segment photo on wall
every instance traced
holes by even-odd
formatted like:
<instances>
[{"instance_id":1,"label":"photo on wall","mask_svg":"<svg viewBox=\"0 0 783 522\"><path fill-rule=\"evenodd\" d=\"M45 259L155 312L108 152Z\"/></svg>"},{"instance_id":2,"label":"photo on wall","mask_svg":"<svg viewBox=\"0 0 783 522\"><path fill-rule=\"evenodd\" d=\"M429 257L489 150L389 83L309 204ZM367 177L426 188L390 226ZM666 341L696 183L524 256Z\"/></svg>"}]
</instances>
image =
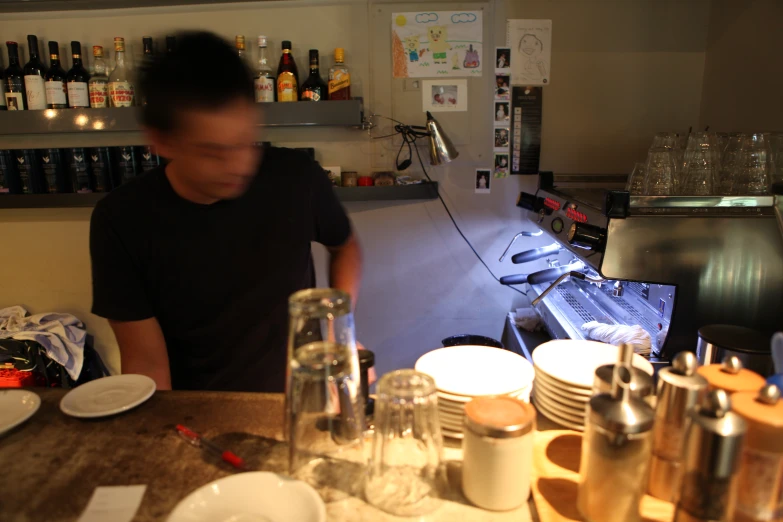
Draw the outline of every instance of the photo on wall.
<instances>
[{"instance_id":1,"label":"photo on wall","mask_svg":"<svg viewBox=\"0 0 783 522\"><path fill-rule=\"evenodd\" d=\"M494 159L494 178L506 178L509 174L509 153L501 153L499 154L495 154Z\"/></svg>"},{"instance_id":2,"label":"photo on wall","mask_svg":"<svg viewBox=\"0 0 783 522\"><path fill-rule=\"evenodd\" d=\"M496 77L496 82L494 91L495 95L495 99L500 100L510 100L510 76L507 74L497 74Z\"/></svg>"},{"instance_id":3,"label":"photo on wall","mask_svg":"<svg viewBox=\"0 0 783 522\"><path fill-rule=\"evenodd\" d=\"M492 171L489 169L476 169L475 189L475 193L480 194L490 194L490 184L492 176Z\"/></svg>"},{"instance_id":4,"label":"photo on wall","mask_svg":"<svg viewBox=\"0 0 783 522\"><path fill-rule=\"evenodd\" d=\"M511 69L511 49L508 47L496 47L495 65L495 69L496 73L509 74Z\"/></svg>"},{"instance_id":5,"label":"photo on wall","mask_svg":"<svg viewBox=\"0 0 783 522\"><path fill-rule=\"evenodd\" d=\"M494 150L501 152L507 152L509 147L510 133L508 128L494 128Z\"/></svg>"},{"instance_id":6,"label":"photo on wall","mask_svg":"<svg viewBox=\"0 0 783 522\"><path fill-rule=\"evenodd\" d=\"M422 110L432 112L463 112L468 110L468 103L467 80L461 79L443 79L439 80L422 80Z\"/></svg>"},{"instance_id":7,"label":"photo on wall","mask_svg":"<svg viewBox=\"0 0 783 522\"><path fill-rule=\"evenodd\" d=\"M495 116L494 120L496 124L502 123L507 125L510 117L509 111L510 109L509 102L494 102L494 112Z\"/></svg>"}]
</instances>

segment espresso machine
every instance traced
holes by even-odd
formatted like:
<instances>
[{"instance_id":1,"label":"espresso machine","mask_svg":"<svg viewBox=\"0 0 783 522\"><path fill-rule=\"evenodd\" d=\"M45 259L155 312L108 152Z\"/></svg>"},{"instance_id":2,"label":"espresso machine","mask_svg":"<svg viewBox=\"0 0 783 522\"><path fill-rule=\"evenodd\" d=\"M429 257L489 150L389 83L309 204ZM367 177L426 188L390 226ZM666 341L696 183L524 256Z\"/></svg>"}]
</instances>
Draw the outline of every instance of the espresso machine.
<instances>
[{"instance_id":1,"label":"espresso machine","mask_svg":"<svg viewBox=\"0 0 783 522\"><path fill-rule=\"evenodd\" d=\"M783 196L632 196L624 190L626 175L557 175L541 172L536 193L520 193L517 205L526 211L527 218L554 241L548 246L517 253L511 261L519 264L546 258L549 268L536 273L502 277L502 284L528 283L534 294L533 305L552 338L587 338L581 326L592 320L611 325L639 325L652 336L652 359L668 361L681 350L696 350L698 328L710 324L729 324L751 328L769 336L783 328Z\"/></svg>"}]
</instances>

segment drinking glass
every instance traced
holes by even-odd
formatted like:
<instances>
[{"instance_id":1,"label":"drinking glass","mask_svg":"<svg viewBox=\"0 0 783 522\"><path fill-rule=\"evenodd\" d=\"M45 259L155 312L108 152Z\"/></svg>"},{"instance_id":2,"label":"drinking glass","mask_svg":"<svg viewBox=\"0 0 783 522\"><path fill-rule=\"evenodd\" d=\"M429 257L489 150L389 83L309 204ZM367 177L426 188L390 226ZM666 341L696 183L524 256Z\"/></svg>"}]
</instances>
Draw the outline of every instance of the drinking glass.
<instances>
[{"instance_id":1,"label":"drinking glass","mask_svg":"<svg viewBox=\"0 0 783 522\"><path fill-rule=\"evenodd\" d=\"M655 134L652 144L650 148L659 148L661 147L673 149L677 148L677 134L668 132L660 132Z\"/></svg>"},{"instance_id":2,"label":"drinking glass","mask_svg":"<svg viewBox=\"0 0 783 522\"><path fill-rule=\"evenodd\" d=\"M771 157L766 136L761 133L747 134L743 139L735 169L735 178L738 188L738 195L762 195L768 193L770 182L770 169Z\"/></svg>"},{"instance_id":3,"label":"drinking glass","mask_svg":"<svg viewBox=\"0 0 783 522\"><path fill-rule=\"evenodd\" d=\"M312 485L327 502L359 494L366 463L363 446L364 408L360 382L360 372L349 295L341 291L332 289L310 289L295 293L289 299L289 363L287 397L289 456L289 474Z\"/></svg>"},{"instance_id":4,"label":"drinking glass","mask_svg":"<svg viewBox=\"0 0 783 522\"><path fill-rule=\"evenodd\" d=\"M721 195L732 195L737 193L737 181L735 177L737 162L742 144L744 134L738 133L727 134L725 147L722 149L721 164L717 178L715 178L715 193Z\"/></svg>"},{"instance_id":5,"label":"drinking glass","mask_svg":"<svg viewBox=\"0 0 783 522\"><path fill-rule=\"evenodd\" d=\"M675 174L675 168L672 150L664 147L658 147L649 149L647 161L645 168L645 187L644 191L645 195L658 196L673 195L673 181Z\"/></svg>"},{"instance_id":6,"label":"drinking glass","mask_svg":"<svg viewBox=\"0 0 783 522\"><path fill-rule=\"evenodd\" d=\"M774 133L769 136L769 144L771 156L770 166L771 170L770 178L772 183L779 183L783 182L783 133Z\"/></svg>"},{"instance_id":7,"label":"drinking glass","mask_svg":"<svg viewBox=\"0 0 783 522\"><path fill-rule=\"evenodd\" d=\"M682 183L678 188L678 194L682 195L697 196L706 196L714 194L713 189L714 178L718 177L720 165L719 159L717 151L708 148L704 149L685 151L683 171L680 176Z\"/></svg>"},{"instance_id":8,"label":"drinking glass","mask_svg":"<svg viewBox=\"0 0 783 522\"><path fill-rule=\"evenodd\" d=\"M640 162L636 162L628 180L626 190L632 195L640 195L644 194L645 176L645 165Z\"/></svg>"},{"instance_id":9,"label":"drinking glass","mask_svg":"<svg viewBox=\"0 0 783 522\"><path fill-rule=\"evenodd\" d=\"M365 496L370 503L386 512L402 516L415 516L429 513L438 507L445 483L445 475L441 460L443 442L439 422L435 381L428 375L412 370L399 370L384 375L378 383L377 390L373 445L365 491Z\"/></svg>"}]
</instances>

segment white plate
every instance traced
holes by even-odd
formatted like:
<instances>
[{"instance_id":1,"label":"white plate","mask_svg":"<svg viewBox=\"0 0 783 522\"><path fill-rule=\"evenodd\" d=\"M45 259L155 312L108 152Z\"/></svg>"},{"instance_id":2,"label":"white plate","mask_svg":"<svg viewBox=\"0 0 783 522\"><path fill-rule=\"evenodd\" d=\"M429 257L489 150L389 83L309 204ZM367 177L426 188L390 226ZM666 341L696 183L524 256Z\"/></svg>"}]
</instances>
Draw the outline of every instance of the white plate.
<instances>
[{"instance_id":1,"label":"white plate","mask_svg":"<svg viewBox=\"0 0 783 522\"><path fill-rule=\"evenodd\" d=\"M464 438L464 434L460 431L455 431L442 428L442 434L446 437L456 439L460 439L460 440Z\"/></svg>"},{"instance_id":2,"label":"white plate","mask_svg":"<svg viewBox=\"0 0 783 522\"><path fill-rule=\"evenodd\" d=\"M88 382L72 390L64 396L60 403L60 408L62 412L68 415L81 418L92 418L113 415L126 411L139 405L151 397L156 389L155 382L147 376L132 374L126 374L106 377Z\"/></svg>"},{"instance_id":3,"label":"white plate","mask_svg":"<svg viewBox=\"0 0 783 522\"><path fill-rule=\"evenodd\" d=\"M326 509L324 503L316 491L306 483L268 472L246 472L225 477L208 484L196 490L179 502L167 519L168 522L326 522Z\"/></svg>"},{"instance_id":4,"label":"white plate","mask_svg":"<svg viewBox=\"0 0 783 522\"><path fill-rule=\"evenodd\" d=\"M569 395L585 399L589 399L592 395L592 388L588 388L576 387L558 380L550 376L539 370L537 370L536 378L536 382L544 382L544 384L549 386Z\"/></svg>"},{"instance_id":5,"label":"white plate","mask_svg":"<svg viewBox=\"0 0 783 522\"><path fill-rule=\"evenodd\" d=\"M580 431L584 431L584 425L566 419L560 416L548 409L544 406L537 403L535 397L533 400L536 408L540 413L554 422L568 428Z\"/></svg>"},{"instance_id":6,"label":"white plate","mask_svg":"<svg viewBox=\"0 0 783 522\"><path fill-rule=\"evenodd\" d=\"M438 349L428 353L419 358L415 365L416 370L432 376L439 391L452 394L466 396L504 395L526 388L533 382L534 374L532 365L523 357L508 350L483 346L466 345Z\"/></svg>"},{"instance_id":7,"label":"white plate","mask_svg":"<svg viewBox=\"0 0 783 522\"><path fill-rule=\"evenodd\" d=\"M595 368L605 364L613 364L617 362L619 347L612 345L592 341L570 340L555 340L540 345L533 351L532 356L535 365L548 375L565 383L586 388L591 388L593 383ZM652 376L653 372L652 365L640 355L634 353L632 362L633 366L641 369Z\"/></svg>"},{"instance_id":8,"label":"white plate","mask_svg":"<svg viewBox=\"0 0 783 522\"><path fill-rule=\"evenodd\" d=\"M37 412L41 403L40 397L36 394L30 391L22 389L8 389L4 390L0 390L0 435L10 430L24 422Z\"/></svg>"},{"instance_id":9,"label":"white plate","mask_svg":"<svg viewBox=\"0 0 783 522\"><path fill-rule=\"evenodd\" d=\"M465 404L471 401L476 397L470 396L458 395L452 394L438 390L437 393L439 400L445 400ZM532 384L521 389L508 393L507 395L520 398L521 397L529 394L532 388Z\"/></svg>"},{"instance_id":10,"label":"white plate","mask_svg":"<svg viewBox=\"0 0 783 522\"><path fill-rule=\"evenodd\" d=\"M537 379L535 389L535 393L543 393L552 397L552 398L575 407L583 407L590 399L590 397L586 396L570 394L552 386L542 379Z\"/></svg>"},{"instance_id":11,"label":"white plate","mask_svg":"<svg viewBox=\"0 0 783 522\"><path fill-rule=\"evenodd\" d=\"M544 395L536 395L535 399L537 403L565 418L577 422L584 422L586 408L576 409L561 405Z\"/></svg>"}]
</instances>

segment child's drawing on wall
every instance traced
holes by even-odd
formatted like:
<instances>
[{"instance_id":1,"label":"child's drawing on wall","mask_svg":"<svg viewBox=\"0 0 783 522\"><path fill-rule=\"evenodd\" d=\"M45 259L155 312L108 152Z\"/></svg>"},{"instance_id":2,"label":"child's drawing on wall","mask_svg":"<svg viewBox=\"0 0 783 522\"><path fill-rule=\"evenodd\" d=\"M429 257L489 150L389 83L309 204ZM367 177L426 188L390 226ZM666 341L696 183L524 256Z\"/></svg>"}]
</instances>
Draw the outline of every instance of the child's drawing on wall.
<instances>
[{"instance_id":1,"label":"child's drawing on wall","mask_svg":"<svg viewBox=\"0 0 783 522\"><path fill-rule=\"evenodd\" d=\"M545 78L547 74L546 64L542 57L544 49L542 41L536 36L532 34L526 34L519 40L519 50L525 60L524 65L525 72L531 77Z\"/></svg>"}]
</instances>

